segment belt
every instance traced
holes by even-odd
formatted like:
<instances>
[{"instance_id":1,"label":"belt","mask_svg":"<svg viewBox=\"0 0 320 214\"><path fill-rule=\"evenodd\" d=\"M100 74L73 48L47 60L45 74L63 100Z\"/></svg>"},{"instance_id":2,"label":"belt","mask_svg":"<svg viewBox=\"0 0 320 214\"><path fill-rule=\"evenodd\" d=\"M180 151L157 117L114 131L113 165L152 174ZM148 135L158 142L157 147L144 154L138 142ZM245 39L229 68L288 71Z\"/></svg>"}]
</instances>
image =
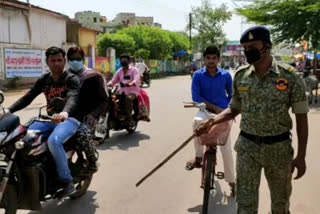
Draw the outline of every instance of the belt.
<instances>
[{"instance_id":1,"label":"belt","mask_svg":"<svg viewBox=\"0 0 320 214\"><path fill-rule=\"evenodd\" d=\"M240 135L246 138L251 141L255 142L256 143L268 144L272 144L284 141L290 139L291 134L290 132L286 132L279 135L271 136L262 136L252 135L247 133L241 130Z\"/></svg>"}]
</instances>

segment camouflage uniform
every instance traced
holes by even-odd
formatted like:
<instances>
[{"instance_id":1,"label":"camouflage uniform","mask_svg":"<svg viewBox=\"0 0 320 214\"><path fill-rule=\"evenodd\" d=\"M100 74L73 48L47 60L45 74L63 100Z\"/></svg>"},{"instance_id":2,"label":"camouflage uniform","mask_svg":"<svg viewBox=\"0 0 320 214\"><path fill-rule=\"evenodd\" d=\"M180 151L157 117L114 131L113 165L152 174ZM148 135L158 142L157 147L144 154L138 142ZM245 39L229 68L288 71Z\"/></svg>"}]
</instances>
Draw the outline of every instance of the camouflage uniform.
<instances>
[{"instance_id":1,"label":"camouflage uniform","mask_svg":"<svg viewBox=\"0 0 320 214\"><path fill-rule=\"evenodd\" d=\"M273 64L268 73L261 79L257 76L254 70L254 66L247 65L239 68L235 75L234 82L234 92L233 99L230 105L232 112L237 112L242 114L240 129L244 132L252 135L261 136L275 136L292 130L292 121L289 115L289 108L291 107L293 113L308 113L308 108L307 99L305 91L305 85L302 78L295 74L294 69L288 65L277 61L273 58ZM272 206L272 214L289 214L289 200L291 193L291 164L293 157L293 150L290 139L281 142L277 142L270 144L261 143L252 141L240 135L236 143L235 148L237 155L237 161L236 165L237 175L237 190L238 214L258 214L258 208L259 188L262 168L264 168L265 175L268 183L271 194Z\"/></svg>"}]
</instances>

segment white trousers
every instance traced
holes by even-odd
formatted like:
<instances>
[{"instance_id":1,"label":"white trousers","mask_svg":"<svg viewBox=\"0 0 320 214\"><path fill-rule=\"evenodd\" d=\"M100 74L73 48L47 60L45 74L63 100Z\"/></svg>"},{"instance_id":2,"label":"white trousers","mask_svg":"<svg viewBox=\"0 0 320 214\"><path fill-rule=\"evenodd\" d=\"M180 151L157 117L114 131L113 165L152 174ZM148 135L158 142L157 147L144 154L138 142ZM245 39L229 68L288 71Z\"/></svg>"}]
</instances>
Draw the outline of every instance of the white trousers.
<instances>
[{"instance_id":1,"label":"white trousers","mask_svg":"<svg viewBox=\"0 0 320 214\"><path fill-rule=\"evenodd\" d=\"M220 149L222 156L224 168L225 181L229 183L234 183L235 181L235 173L234 162L232 153L231 136L229 135L227 142L224 146L217 146L221 148ZM215 115L209 112L208 113L208 114L202 111L199 111L193 121L193 130L194 130L200 126L200 124L201 124L209 120L209 118L213 117ZM203 157L204 150L204 146L200 144L200 140L197 136L194 141L195 152L195 156L198 157Z\"/></svg>"}]
</instances>

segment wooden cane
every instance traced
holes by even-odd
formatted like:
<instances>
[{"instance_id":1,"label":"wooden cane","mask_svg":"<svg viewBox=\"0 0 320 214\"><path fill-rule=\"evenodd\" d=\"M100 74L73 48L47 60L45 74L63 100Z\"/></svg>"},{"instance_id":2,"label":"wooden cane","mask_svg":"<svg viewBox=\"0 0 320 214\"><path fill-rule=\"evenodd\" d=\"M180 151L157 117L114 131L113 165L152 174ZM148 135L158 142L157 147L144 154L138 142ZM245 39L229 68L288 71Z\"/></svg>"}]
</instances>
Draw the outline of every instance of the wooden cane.
<instances>
[{"instance_id":1,"label":"wooden cane","mask_svg":"<svg viewBox=\"0 0 320 214\"><path fill-rule=\"evenodd\" d=\"M136 187L137 187L141 184L156 171L160 168L167 162L176 154L188 144L196 135L194 134L188 138L185 142L184 141L180 147L179 147L166 158L152 170L145 176L139 181L136 183Z\"/></svg>"}]
</instances>

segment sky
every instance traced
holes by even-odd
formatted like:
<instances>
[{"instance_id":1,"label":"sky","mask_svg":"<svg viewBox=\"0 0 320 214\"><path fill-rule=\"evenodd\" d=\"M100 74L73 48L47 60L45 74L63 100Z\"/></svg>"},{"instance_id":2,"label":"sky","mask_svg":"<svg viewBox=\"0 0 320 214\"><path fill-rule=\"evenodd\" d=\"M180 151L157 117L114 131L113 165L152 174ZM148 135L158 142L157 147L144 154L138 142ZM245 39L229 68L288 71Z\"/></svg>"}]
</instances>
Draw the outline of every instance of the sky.
<instances>
[{"instance_id":1,"label":"sky","mask_svg":"<svg viewBox=\"0 0 320 214\"><path fill-rule=\"evenodd\" d=\"M79 11L87 11L89 10L99 12L109 20L115 18L116 14L122 12L134 12L138 16L153 16L155 22L162 24L162 28L171 31L183 31L188 21L188 15L192 7L201 5L201 0L29 0L31 4L68 15L70 18L74 18L74 14ZM243 23L241 28L241 16L233 15L232 19L225 24L224 29L228 40L239 40L241 33L251 25ZM218 6L225 2L230 10L234 11L235 6L232 0L211 0L211 2L214 6ZM26 0L22 0L20 1L26 2Z\"/></svg>"}]
</instances>

